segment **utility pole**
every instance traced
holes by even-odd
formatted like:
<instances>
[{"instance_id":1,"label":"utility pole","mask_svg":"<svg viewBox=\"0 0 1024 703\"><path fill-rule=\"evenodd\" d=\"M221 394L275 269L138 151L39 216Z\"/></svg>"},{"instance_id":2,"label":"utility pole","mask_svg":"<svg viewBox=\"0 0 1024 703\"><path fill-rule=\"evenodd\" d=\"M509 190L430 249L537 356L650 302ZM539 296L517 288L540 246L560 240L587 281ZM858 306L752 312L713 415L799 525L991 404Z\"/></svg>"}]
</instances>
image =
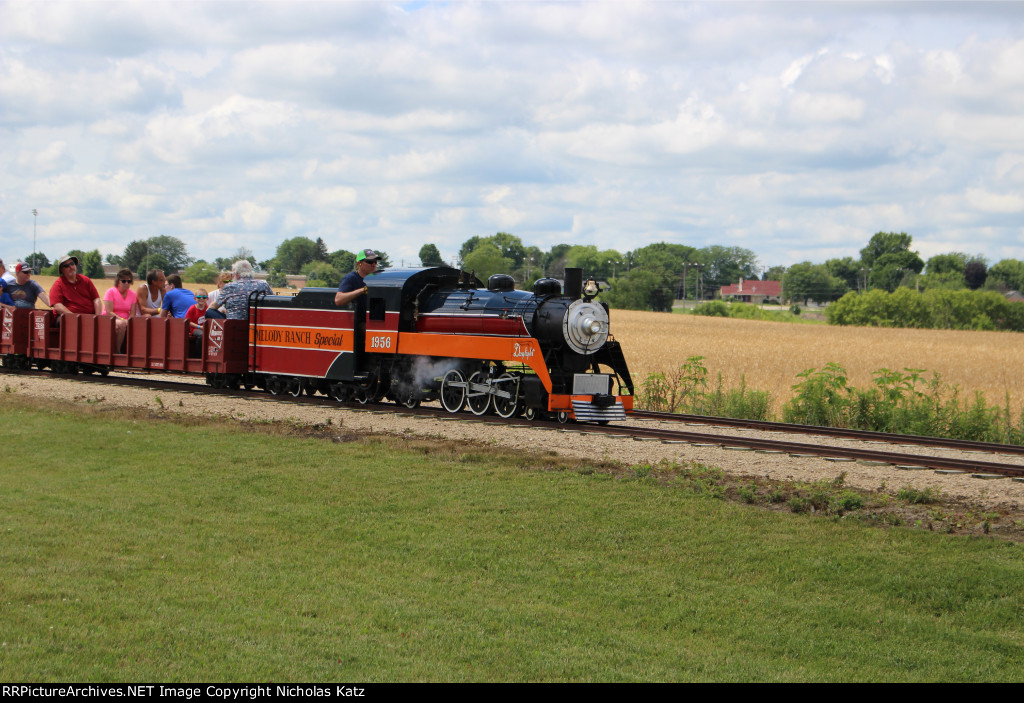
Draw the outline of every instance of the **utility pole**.
<instances>
[{"instance_id":1,"label":"utility pole","mask_svg":"<svg viewBox=\"0 0 1024 703\"><path fill-rule=\"evenodd\" d=\"M37 253L36 242L36 226L38 213L37 209L33 209L32 212L34 218L33 233L33 249L31 266L34 273L38 275L39 272L36 266Z\"/></svg>"}]
</instances>

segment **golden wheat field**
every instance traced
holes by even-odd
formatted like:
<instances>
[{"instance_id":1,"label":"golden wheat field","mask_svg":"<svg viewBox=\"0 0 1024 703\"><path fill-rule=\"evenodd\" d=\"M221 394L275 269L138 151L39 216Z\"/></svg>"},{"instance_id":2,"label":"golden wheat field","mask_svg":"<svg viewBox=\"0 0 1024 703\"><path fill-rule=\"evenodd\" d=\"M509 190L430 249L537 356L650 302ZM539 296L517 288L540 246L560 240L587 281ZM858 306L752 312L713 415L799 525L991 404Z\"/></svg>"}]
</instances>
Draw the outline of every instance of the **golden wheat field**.
<instances>
[{"instance_id":1,"label":"golden wheat field","mask_svg":"<svg viewBox=\"0 0 1024 703\"><path fill-rule=\"evenodd\" d=\"M800 371L835 361L847 370L850 384L861 387L872 383L872 371L882 368L898 370L913 368L939 373L945 382L959 386L962 392L983 391L989 404L1002 405L1008 392L1015 415L1024 401L1024 335L1019 333L876 328L793 324L674 314L612 310L611 325L615 337L621 343L637 388L648 373L676 369L690 356L702 356L713 380L721 372L726 388L737 387L744 376L749 388L770 391L777 407L790 397Z\"/></svg>"},{"instance_id":2,"label":"golden wheat field","mask_svg":"<svg viewBox=\"0 0 1024 703\"><path fill-rule=\"evenodd\" d=\"M1002 405L1008 392L1015 414L1024 405L1024 337L1021 333L845 327L794 324L648 312L612 310L611 325L615 338L620 341L637 389L648 373L668 371L679 367L689 356L702 356L713 381L721 372L726 388L737 387L743 377L750 388L771 392L776 409L793 394L791 389L800 371L834 362L847 369L850 384L861 387L872 383L872 372L881 368L897 369L912 368L939 373L945 382L957 385L966 395L981 390L990 404ZM113 283L112 278L94 280L101 297ZM55 277L37 276L36 280L48 291ZM287 294L293 290L274 289Z\"/></svg>"}]
</instances>

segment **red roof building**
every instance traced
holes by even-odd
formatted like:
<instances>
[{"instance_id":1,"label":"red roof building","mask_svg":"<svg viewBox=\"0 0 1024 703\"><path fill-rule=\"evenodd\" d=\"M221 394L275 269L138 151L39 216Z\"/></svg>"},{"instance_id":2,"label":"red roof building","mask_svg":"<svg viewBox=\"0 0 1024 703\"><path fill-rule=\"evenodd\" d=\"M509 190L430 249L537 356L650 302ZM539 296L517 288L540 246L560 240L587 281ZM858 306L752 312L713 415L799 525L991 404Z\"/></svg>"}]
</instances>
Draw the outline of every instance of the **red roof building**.
<instances>
[{"instance_id":1,"label":"red roof building","mask_svg":"<svg viewBox=\"0 0 1024 703\"><path fill-rule=\"evenodd\" d=\"M720 294L723 299L731 299L743 302L758 304L764 303L767 298L781 301L782 291L782 285L780 281L741 280L738 284L721 287Z\"/></svg>"}]
</instances>

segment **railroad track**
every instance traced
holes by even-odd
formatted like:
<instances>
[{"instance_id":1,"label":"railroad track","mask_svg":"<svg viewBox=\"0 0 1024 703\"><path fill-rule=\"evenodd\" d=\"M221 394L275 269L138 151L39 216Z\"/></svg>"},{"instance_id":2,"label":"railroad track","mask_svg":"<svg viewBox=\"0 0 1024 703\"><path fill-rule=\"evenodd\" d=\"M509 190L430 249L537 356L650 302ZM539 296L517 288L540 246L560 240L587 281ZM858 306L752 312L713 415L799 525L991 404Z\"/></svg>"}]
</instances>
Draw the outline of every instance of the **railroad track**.
<instances>
[{"instance_id":1,"label":"railroad track","mask_svg":"<svg viewBox=\"0 0 1024 703\"><path fill-rule=\"evenodd\" d=\"M913 435L908 435L841 428L833 428L817 426L719 417L646 411L634 411L633 418L694 424L797 434L817 435L861 441L892 444L925 446L988 453L1024 456L1024 446Z\"/></svg>"},{"instance_id":2,"label":"railroad track","mask_svg":"<svg viewBox=\"0 0 1024 703\"><path fill-rule=\"evenodd\" d=\"M44 378L58 378L91 384L129 386L158 391L214 395L302 405L337 407L366 412L384 412L436 418L593 435L617 435L637 441L657 441L668 444L688 444L693 446L827 459L890 466L933 469L940 472L965 473L984 478L1005 476L1024 481L1024 465L965 457L917 455L888 450L857 447L827 446L771 438L747 437L632 425L607 425L561 424L555 421L539 420L529 421L519 418L504 419L496 416L476 416L469 413L454 415L438 407L422 406L413 410L402 405L341 403L322 395L274 396L262 391L237 389L216 389L201 383L157 380L136 375L112 376L84 375L64 376L32 371L19 371L11 374ZM917 444L965 452L1023 454L1022 447L898 435L884 435L826 428L693 416L684 416L638 411L633 414L633 419L669 422L685 422L781 432L813 434L881 443Z\"/></svg>"}]
</instances>

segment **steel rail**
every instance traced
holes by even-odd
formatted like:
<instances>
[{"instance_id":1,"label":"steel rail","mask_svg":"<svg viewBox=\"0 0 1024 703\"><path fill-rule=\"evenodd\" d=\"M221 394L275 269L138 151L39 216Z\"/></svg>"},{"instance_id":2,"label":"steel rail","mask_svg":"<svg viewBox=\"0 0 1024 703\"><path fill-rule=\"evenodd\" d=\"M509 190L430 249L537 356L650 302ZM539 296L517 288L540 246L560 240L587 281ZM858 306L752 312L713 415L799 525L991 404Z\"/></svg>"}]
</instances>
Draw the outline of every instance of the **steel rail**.
<instances>
[{"instance_id":1,"label":"steel rail","mask_svg":"<svg viewBox=\"0 0 1024 703\"><path fill-rule=\"evenodd\" d=\"M186 383L133 377L143 374L113 376L53 374L19 369L11 374L68 380L105 385L131 386L165 391L244 398L270 402L333 407L365 412L382 412L442 418L470 422L528 427L572 433L617 435L638 440L656 440L666 443L690 444L699 447L720 447L726 449L745 449L801 457L815 457L838 460L870 462L887 465L918 467L976 474L1024 477L1024 466L1013 464L947 457L914 455L897 452L849 447L825 446L781 440L653 428L610 425L561 424L556 421L539 420L529 421L522 418L505 419L491 415L476 416L450 413L442 408L424 407L410 409L400 404L396 405L341 403L327 396L290 395L284 394L275 396L263 391L238 389L217 389L201 383Z\"/></svg>"},{"instance_id":2,"label":"steel rail","mask_svg":"<svg viewBox=\"0 0 1024 703\"><path fill-rule=\"evenodd\" d=\"M940 447L961 450L1024 456L1024 446L1018 445L903 434L797 424L708 416L647 411L633 411L631 416L635 419L646 419L667 422L681 422L706 425L779 432L794 434L809 434L861 441Z\"/></svg>"}]
</instances>

